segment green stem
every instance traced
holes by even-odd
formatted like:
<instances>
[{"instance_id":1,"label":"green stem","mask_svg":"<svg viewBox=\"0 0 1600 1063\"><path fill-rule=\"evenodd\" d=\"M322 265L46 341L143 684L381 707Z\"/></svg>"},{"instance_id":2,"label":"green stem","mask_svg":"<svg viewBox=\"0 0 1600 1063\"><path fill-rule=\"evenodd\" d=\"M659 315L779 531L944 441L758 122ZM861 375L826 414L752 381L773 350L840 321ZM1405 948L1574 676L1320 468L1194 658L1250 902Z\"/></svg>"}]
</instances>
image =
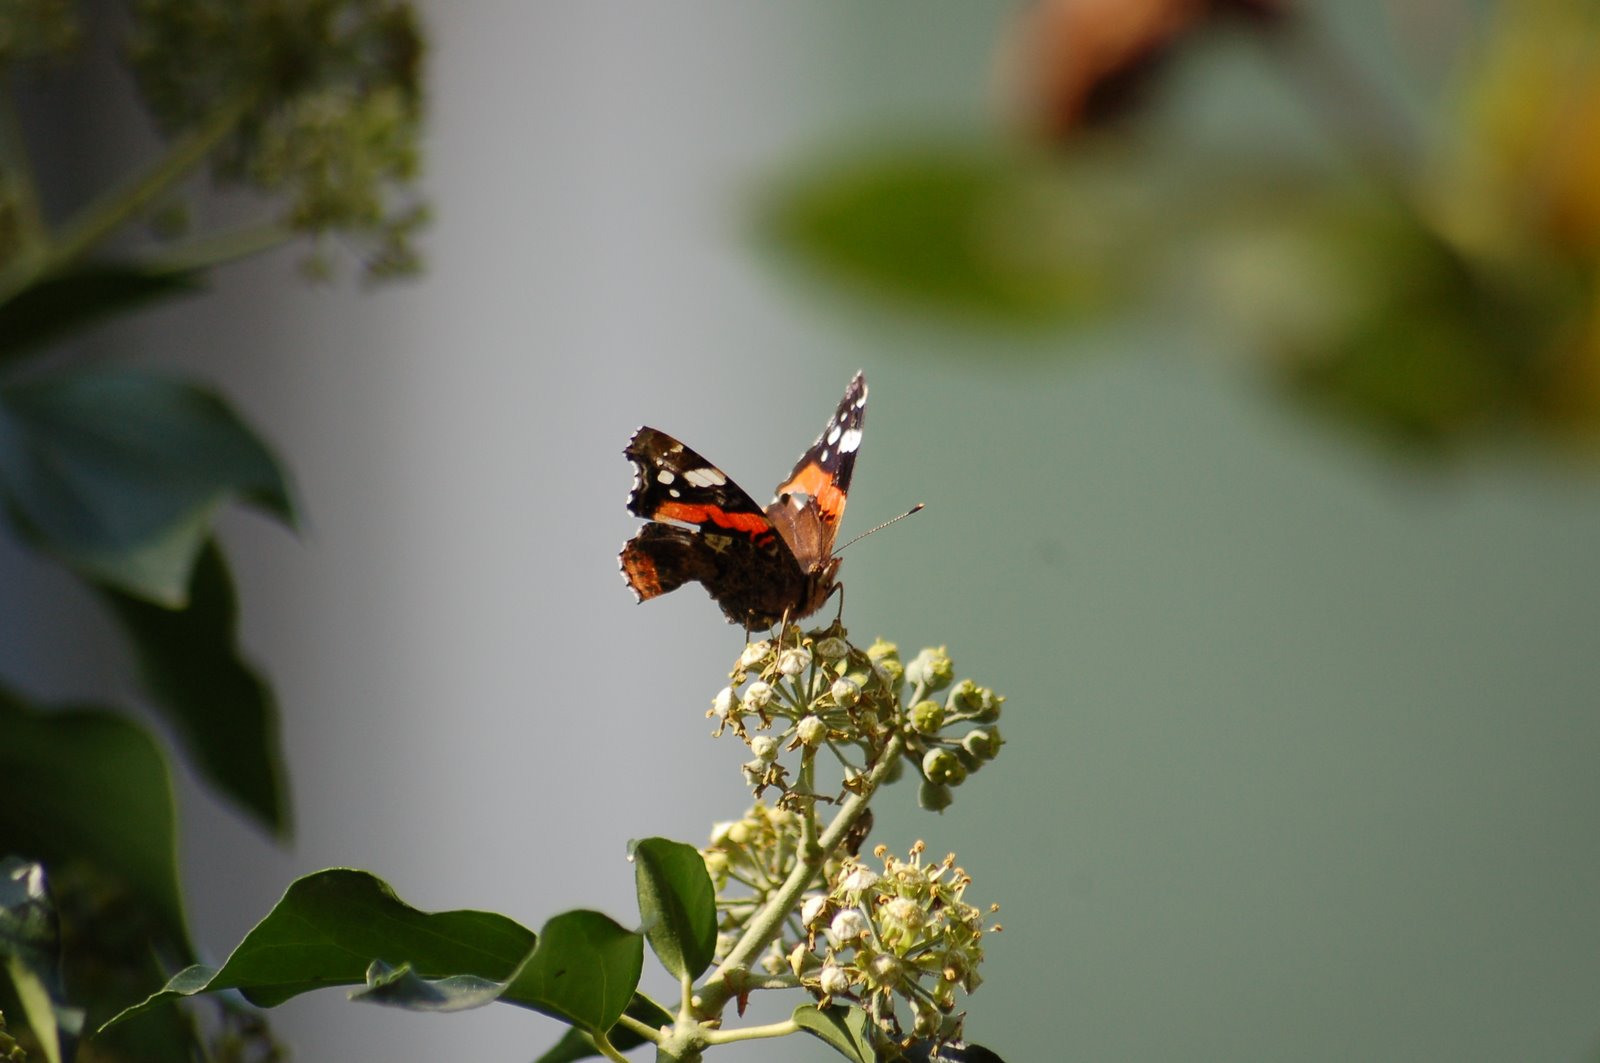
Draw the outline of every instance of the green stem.
<instances>
[{"instance_id":1,"label":"green stem","mask_svg":"<svg viewBox=\"0 0 1600 1063\"><path fill-rule=\"evenodd\" d=\"M603 1033L593 1033L592 1039L596 1048L604 1057L617 1063L630 1063L609 1041Z\"/></svg>"},{"instance_id":2,"label":"green stem","mask_svg":"<svg viewBox=\"0 0 1600 1063\"><path fill-rule=\"evenodd\" d=\"M252 256L279 246L295 238L295 233L290 227L278 222L269 222L207 235L184 245L166 248L152 258L151 266L161 271L187 271L202 270Z\"/></svg>"},{"instance_id":3,"label":"green stem","mask_svg":"<svg viewBox=\"0 0 1600 1063\"><path fill-rule=\"evenodd\" d=\"M629 1031L651 1043L658 1043L661 1038L660 1030L625 1013L619 1017L616 1025L626 1027Z\"/></svg>"},{"instance_id":4,"label":"green stem","mask_svg":"<svg viewBox=\"0 0 1600 1063\"><path fill-rule=\"evenodd\" d=\"M220 105L202 125L176 140L156 164L118 187L107 191L80 211L42 252L0 278L0 303L52 271L75 262L148 207L159 196L201 163L236 127L252 100L247 94Z\"/></svg>"},{"instance_id":5,"label":"green stem","mask_svg":"<svg viewBox=\"0 0 1600 1063\"><path fill-rule=\"evenodd\" d=\"M703 1035L705 1043L709 1045L730 1043L739 1041L786 1036L797 1032L801 1029L792 1019L768 1025L727 1030L708 1030Z\"/></svg>"}]
</instances>

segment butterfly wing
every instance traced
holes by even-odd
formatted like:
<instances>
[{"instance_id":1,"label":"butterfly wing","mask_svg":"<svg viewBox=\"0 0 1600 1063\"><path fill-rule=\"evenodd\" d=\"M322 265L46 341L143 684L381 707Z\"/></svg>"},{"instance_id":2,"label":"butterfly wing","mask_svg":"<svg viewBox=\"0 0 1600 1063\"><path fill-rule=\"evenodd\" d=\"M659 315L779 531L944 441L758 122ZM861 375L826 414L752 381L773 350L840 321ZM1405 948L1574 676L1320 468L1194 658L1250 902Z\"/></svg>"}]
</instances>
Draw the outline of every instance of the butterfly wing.
<instances>
[{"instance_id":1,"label":"butterfly wing","mask_svg":"<svg viewBox=\"0 0 1600 1063\"><path fill-rule=\"evenodd\" d=\"M732 622L755 627L773 622L802 597L807 580L794 555L759 505L724 473L674 437L645 426L637 431L623 452L635 465L635 479L628 501L628 510L650 521L624 547L618 559L625 578L640 601L665 594L689 581L700 581Z\"/></svg>"},{"instance_id":2,"label":"butterfly wing","mask_svg":"<svg viewBox=\"0 0 1600 1063\"><path fill-rule=\"evenodd\" d=\"M862 433L868 391L864 373L857 372L820 435L802 455L787 478L775 488L775 496L764 513L784 539L802 569L810 574L828 563L845 506Z\"/></svg>"}]
</instances>

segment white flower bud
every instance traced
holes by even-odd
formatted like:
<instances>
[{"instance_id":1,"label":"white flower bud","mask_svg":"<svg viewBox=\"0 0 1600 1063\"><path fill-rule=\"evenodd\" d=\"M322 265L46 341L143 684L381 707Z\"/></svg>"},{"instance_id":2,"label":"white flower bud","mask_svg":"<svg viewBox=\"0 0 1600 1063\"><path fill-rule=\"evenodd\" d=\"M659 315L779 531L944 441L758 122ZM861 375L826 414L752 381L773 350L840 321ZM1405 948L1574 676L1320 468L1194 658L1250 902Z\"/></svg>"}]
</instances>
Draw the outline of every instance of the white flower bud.
<instances>
[{"instance_id":1,"label":"white flower bud","mask_svg":"<svg viewBox=\"0 0 1600 1063\"><path fill-rule=\"evenodd\" d=\"M784 676L793 677L800 674L811 662L810 655L803 649L791 648L783 651L778 655L777 670Z\"/></svg>"},{"instance_id":2,"label":"white flower bud","mask_svg":"<svg viewBox=\"0 0 1600 1063\"><path fill-rule=\"evenodd\" d=\"M819 979L820 987L825 994L834 995L840 995L848 992L851 984L849 976L843 969L829 963L822 968Z\"/></svg>"},{"instance_id":3,"label":"white flower bud","mask_svg":"<svg viewBox=\"0 0 1600 1063\"><path fill-rule=\"evenodd\" d=\"M758 680L749 685L746 689L743 696L743 706L746 711L759 712L771 702L773 695L773 691L770 685L762 681Z\"/></svg>"},{"instance_id":4,"label":"white flower bud","mask_svg":"<svg viewBox=\"0 0 1600 1063\"><path fill-rule=\"evenodd\" d=\"M878 874L863 866L857 866L848 873L840 882L840 886L845 892L860 893L870 889L877 884L880 878Z\"/></svg>"},{"instance_id":5,"label":"white flower bud","mask_svg":"<svg viewBox=\"0 0 1600 1063\"><path fill-rule=\"evenodd\" d=\"M833 682L830 692L835 702L839 705L847 708L856 704L860 695L860 686L854 681L847 677L840 677Z\"/></svg>"},{"instance_id":6,"label":"white flower bud","mask_svg":"<svg viewBox=\"0 0 1600 1063\"><path fill-rule=\"evenodd\" d=\"M814 895L809 897L804 901L801 911L801 921L804 926L811 928L825 911L828 905L828 898L821 895Z\"/></svg>"},{"instance_id":7,"label":"white flower bud","mask_svg":"<svg viewBox=\"0 0 1600 1063\"><path fill-rule=\"evenodd\" d=\"M727 719L732 715L735 702L735 696L731 687L723 687L714 698L712 707L715 715L720 718Z\"/></svg>"},{"instance_id":8,"label":"white flower bud","mask_svg":"<svg viewBox=\"0 0 1600 1063\"><path fill-rule=\"evenodd\" d=\"M743 670L752 668L764 661L771 653L771 644L765 640L747 644L740 656L738 663L739 668Z\"/></svg>"},{"instance_id":9,"label":"white flower bud","mask_svg":"<svg viewBox=\"0 0 1600 1063\"><path fill-rule=\"evenodd\" d=\"M759 735L751 739L750 746L752 753L757 757L759 762L765 764L775 760L778 755L780 748L779 742L770 736L764 735Z\"/></svg>"},{"instance_id":10,"label":"white flower bud","mask_svg":"<svg viewBox=\"0 0 1600 1063\"><path fill-rule=\"evenodd\" d=\"M825 740L827 732L826 724L816 716L808 715L800 720L796 726L796 734L801 743L808 747L816 748Z\"/></svg>"},{"instance_id":11,"label":"white flower bud","mask_svg":"<svg viewBox=\"0 0 1600 1063\"><path fill-rule=\"evenodd\" d=\"M836 913L830 924L828 932L829 938L835 945L852 941L865 935L868 930L868 920L858 909L848 908Z\"/></svg>"}]
</instances>

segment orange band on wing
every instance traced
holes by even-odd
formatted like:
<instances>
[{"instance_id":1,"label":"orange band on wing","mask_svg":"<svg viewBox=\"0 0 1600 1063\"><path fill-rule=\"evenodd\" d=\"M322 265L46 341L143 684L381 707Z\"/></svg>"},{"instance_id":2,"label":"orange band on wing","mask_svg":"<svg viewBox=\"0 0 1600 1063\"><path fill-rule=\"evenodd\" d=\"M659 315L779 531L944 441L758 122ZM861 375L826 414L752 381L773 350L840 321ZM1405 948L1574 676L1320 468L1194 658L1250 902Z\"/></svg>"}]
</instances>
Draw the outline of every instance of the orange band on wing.
<instances>
[{"instance_id":1,"label":"orange band on wing","mask_svg":"<svg viewBox=\"0 0 1600 1063\"><path fill-rule=\"evenodd\" d=\"M657 520L673 520L696 525L711 523L719 527L741 532L753 538L769 533L772 526L765 516L758 513L731 513L712 505L696 505L668 501L658 506L653 516Z\"/></svg>"},{"instance_id":2,"label":"orange band on wing","mask_svg":"<svg viewBox=\"0 0 1600 1063\"><path fill-rule=\"evenodd\" d=\"M823 518L830 523L836 523L839 519L846 501L845 493L836 486L830 473L817 463L812 462L799 471L791 480L779 487L777 493L781 495L801 493L808 495L814 500Z\"/></svg>"}]
</instances>

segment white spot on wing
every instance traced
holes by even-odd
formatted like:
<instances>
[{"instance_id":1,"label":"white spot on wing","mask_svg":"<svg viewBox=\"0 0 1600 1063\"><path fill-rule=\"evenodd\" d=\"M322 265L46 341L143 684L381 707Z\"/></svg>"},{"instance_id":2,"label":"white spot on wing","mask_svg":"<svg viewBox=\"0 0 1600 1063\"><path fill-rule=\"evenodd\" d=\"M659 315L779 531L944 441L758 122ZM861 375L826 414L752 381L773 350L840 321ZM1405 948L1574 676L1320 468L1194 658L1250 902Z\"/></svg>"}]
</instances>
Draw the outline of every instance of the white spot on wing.
<instances>
[{"instance_id":1,"label":"white spot on wing","mask_svg":"<svg viewBox=\"0 0 1600 1063\"><path fill-rule=\"evenodd\" d=\"M836 425L826 434L826 442L830 447L837 442L842 431L840 426Z\"/></svg>"},{"instance_id":2,"label":"white spot on wing","mask_svg":"<svg viewBox=\"0 0 1600 1063\"><path fill-rule=\"evenodd\" d=\"M859 447L861 440L861 430L852 428L844 433L839 444L840 453L852 453Z\"/></svg>"},{"instance_id":3,"label":"white spot on wing","mask_svg":"<svg viewBox=\"0 0 1600 1063\"><path fill-rule=\"evenodd\" d=\"M725 476L715 468L706 467L686 471L682 477L693 486L700 488L724 485L727 481Z\"/></svg>"},{"instance_id":4,"label":"white spot on wing","mask_svg":"<svg viewBox=\"0 0 1600 1063\"><path fill-rule=\"evenodd\" d=\"M656 477L657 481L664 485L669 485L675 481L676 477L670 470L662 469L657 472Z\"/></svg>"},{"instance_id":5,"label":"white spot on wing","mask_svg":"<svg viewBox=\"0 0 1600 1063\"><path fill-rule=\"evenodd\" d=\"M830 455L828 449L823 449L818 456L818 460L820 464L825 465L828 463Z\"/></svg>"},{"instance_id":6,"label":"white spot on wing","mask_svg":"<svg viewBox=\"0 0 1600 1063\"><path fill-rule=\"evenodd\" d=\"M681 498L681 493L678 489L674 488L669 488L669 495L674 498Z\"/></svg>"}]
</instances>

